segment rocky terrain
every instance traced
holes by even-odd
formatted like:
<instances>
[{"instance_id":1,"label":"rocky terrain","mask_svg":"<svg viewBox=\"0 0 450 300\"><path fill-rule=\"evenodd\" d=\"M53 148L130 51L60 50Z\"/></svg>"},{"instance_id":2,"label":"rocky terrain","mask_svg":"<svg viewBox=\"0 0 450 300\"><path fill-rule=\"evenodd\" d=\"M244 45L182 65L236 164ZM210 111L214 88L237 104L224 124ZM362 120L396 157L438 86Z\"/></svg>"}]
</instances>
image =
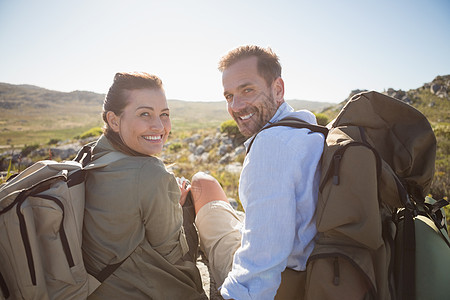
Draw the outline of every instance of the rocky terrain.
<instances>
[{"instance_id":1,"label":"rocky terrain","mask_svg":"<svg viewBox=\"0 0 450 300\"><path fill-rule=\"evenodd\" d=\"M197 132L195 131L170 137L168 142L165 146L161 157L171 168L176 175L188 177L192 172L204 169L214 170L215 175L235 176L231 179L236 181L239 176L245 154L245 150L242 144L243 138L239 134L225 131L221 128ZM438 139L438 146L439 150L437 159L437 181L441 180L442 187L440 191L444 196L448 196L449 168L450 130L449 126L450 120L450 75L436 77L431 83L425 83L422 87L407 91L387 89L384 93L414 106L424 113L432 124ZM58 141L51 145L31 146L15 149L11 148L0 150L0 166L1 176L6 177L9 170L22 170L38 159L48 159L65 160L72 159L80 148L85 144L97 138L93 137L88 139L78 140ZM208 262L202 254L198 259L197 264L201 272L205 290L210 299L222 299L216 289L214 281L209 277ZM334 117L346 101L323 110L322 113L326 114L330 119ZM2 105L6 108L15 105L5 101ZM349 98L355 94L364 90L355 90L350 93ZM237 196L232 194L232 198Z\"/></svg>"}]
</instances>

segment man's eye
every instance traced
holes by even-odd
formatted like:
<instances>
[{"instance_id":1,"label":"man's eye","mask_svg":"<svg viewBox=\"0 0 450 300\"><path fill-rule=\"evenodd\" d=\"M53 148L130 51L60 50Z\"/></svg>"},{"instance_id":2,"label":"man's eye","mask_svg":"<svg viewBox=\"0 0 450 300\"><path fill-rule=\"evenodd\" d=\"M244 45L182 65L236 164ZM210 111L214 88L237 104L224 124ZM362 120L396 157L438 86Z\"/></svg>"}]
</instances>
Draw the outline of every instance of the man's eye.
<instances>
[{"instance_id":1,"label":"man's eye","mask_svg":"<svg viewBox=\"0 0 450 300\"><path fill-rule=\"evenodd\" d=\"M244 88L244 93L248 93L254 90L250 88L246 88L245 90Z\"/></svg>"},{"instance_id":2,"label":"man's eye","mask_svg":"<svg viewBox=\"0 0 450 300\"><path fill-rule=\"evenodd\" d=\"M228 102L232 101L233 97L233 95L231 94L227 94L229 95L225 95L225 98L227 102Z\"/></svg>"}]
</instances>

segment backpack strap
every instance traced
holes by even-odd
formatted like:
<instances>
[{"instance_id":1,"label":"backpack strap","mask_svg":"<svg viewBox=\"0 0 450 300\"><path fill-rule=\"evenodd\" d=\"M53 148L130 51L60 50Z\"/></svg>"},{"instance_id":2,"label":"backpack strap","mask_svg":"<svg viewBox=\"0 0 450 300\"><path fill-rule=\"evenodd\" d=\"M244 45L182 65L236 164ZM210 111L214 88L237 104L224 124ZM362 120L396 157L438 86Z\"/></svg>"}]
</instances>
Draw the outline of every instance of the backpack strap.
<instances>
[{"instance_id":1,"label":"backpack strap","mask_svg":"<svg viewBox=\"0 0 450 300\"><path fill-rule=\"evenodd\" d=\"M99 168L104 167L111 163L127 156L126 154L116 151L109 152L101 157L92 161L92 152L94 147L97 143L97 141L94 141L83 146L77 154L73 160L78 162L82 164L84 170L90 170Z\"/></svg>"},{"instance_id":2,"label":"backpack strap","mask_svg":"<svg viewBox=\"0 0 450 300\"><path fill-rule=\"evenodd\" d=\"M322 133L326 139L329 129L325 126L311 124L303 120L293 117L286 117L275 123L270 124L264 127L257 132L251 141L247 149L247 153L249 153L251 147L257 135L258 134L262 131L266 129L279 126L283 126L301 129L302 128L306 128L312 131L313 132Z\"/></svg>"}]
</instances>

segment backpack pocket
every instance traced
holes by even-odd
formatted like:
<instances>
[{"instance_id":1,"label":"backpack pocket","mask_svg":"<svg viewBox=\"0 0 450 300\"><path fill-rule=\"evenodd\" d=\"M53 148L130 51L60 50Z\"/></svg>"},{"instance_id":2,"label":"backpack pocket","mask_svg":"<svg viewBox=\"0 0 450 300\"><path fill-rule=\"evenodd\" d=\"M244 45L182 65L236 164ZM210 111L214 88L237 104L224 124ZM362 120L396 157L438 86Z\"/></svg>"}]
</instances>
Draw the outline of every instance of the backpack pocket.
<instances>
[{"instance_id":1,"label":"backpack pocket","mask_svg":"<svg viewBox=\"0 0 450 300\"><path fill-rule=\"evenodd\" d=\"M84 267L81 250L81 237L79 227L79 223L74 220L74 209L71 202L83 201L84 197L72 199L66 180L60 180L53 183L48 189L21 199L8 212L1 215L1 221L4 228L0 234L2 240L0 251L2 265L1 272L5 271L4 278L5 285L13 298L35 299L64 299L83 298L87 297L87 274Z\"/></svg>"},{"instance_id":2,"label":"backpack pocket","mask_svg":"<svg viewBox=\"0 0 450 300\"><path fill-rule=\"evenodd\" d=\"M320 299L352 300L371 299L375 299L374 287L371 282L373 276L373 269L370 270L372 274L368 275L353 259L341 253L329 253L322 255L318 254L310 257L307 267L307 275L305 293L305 299L309 300Z\"/></svg>"}]
</instances>

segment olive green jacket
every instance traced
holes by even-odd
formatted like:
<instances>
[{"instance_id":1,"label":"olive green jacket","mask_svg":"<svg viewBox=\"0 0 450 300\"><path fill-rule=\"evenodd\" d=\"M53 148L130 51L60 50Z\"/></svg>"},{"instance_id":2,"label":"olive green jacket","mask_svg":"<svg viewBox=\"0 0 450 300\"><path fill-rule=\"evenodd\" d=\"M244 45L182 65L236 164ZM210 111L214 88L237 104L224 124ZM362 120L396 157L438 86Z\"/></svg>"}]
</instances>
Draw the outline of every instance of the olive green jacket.
<instances>
[{"instance_id":1,"label":"olive green jacket","mask_svg":"<svg viewBox=\"0 0 450 300\"><path fill-rule=\"evenodd\" d=\"M179 203L180 191L174 176L167 171L162 161L155 157L147 156L129 156L124 154L123 158L115 161L103 168L89 171L86 182L86 201L83 234L83 252L86 269L92 274L97 274L107 265L118 263L126 259L124 263L91 295L90 299L201 299L203 291L199 272L194 263L181 260L188 248L182 225L183 221L182 209ZM112 151L116 151L105 136L101 136L94 148L93 161Z\"/></svg>"}]
</instances>

